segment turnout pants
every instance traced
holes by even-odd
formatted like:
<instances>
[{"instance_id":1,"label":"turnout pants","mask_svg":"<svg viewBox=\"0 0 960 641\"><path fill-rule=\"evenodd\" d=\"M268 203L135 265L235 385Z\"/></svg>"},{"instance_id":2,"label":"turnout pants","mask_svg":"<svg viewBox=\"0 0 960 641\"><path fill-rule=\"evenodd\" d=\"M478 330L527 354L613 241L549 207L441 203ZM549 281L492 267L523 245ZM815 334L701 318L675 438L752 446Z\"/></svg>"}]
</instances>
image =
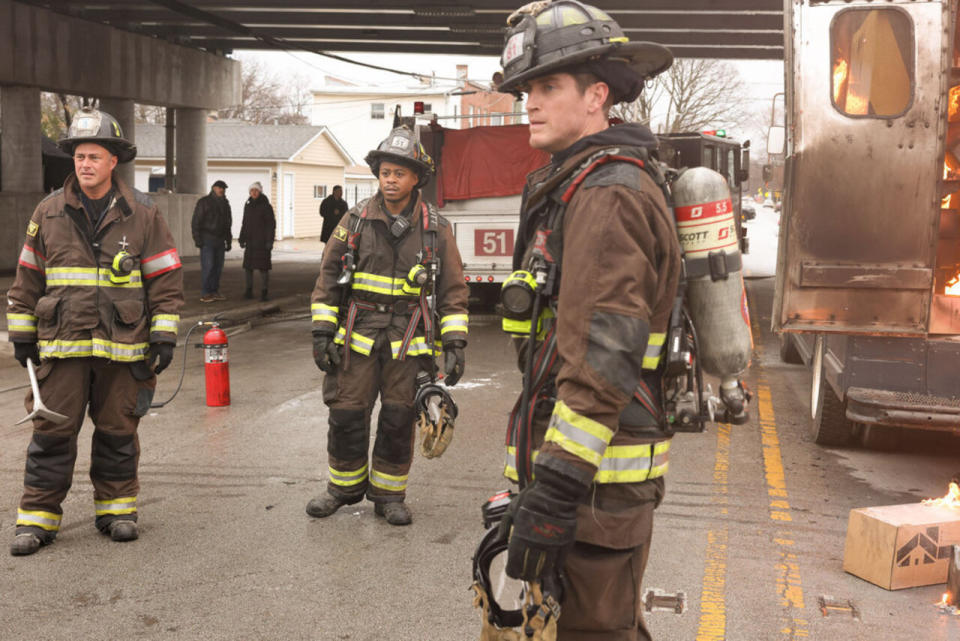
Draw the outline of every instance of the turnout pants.
<instances>
[{"instance_id":1,"label":"turnout pants","mask_svg":"<svg viewBox=\"0 0 960 641\"><path fill-rule=\"evenodd\" d=\"M95 427L92 440L90 477L94 488L96 526L103 532L114 519L137 520L136 500L139 488L137 472L140 449L136 431L140 419L149 409L157 379L144 363L117 363L101 358L87 357L44 360L37 371L41 396L48 409L67 416L70 420L59 425L44 419L34 418L32 438L27 450L24 490L19 506L16 533L31 532L50 542L59 531L62 515L61 504L71 486L77 451L77 439L87 409ZM32 409L33 395L29 392L24 403L28 411Z\"/></svg>"},{"instance_id":2,"label":"turnout pants","mask_svg":"<svg viewBox=\"0 0 960 641\"><path fill-rule=\"evenodd\" d=\"M373 502L403 501L405 497L415 438L413 405L416 375L424 365L421 357L409 357L404 360L393 360L389 341L382 332L375 342L369 356L354 352L350 354L348 369L326 375L323 384L323 398L329 409L328 450L329 479L327 492L346 503L357 503L366 495ZM371 464L368 464L369 424L372 407L379 395L381 404Z\"/></svg>"}]
</instances>

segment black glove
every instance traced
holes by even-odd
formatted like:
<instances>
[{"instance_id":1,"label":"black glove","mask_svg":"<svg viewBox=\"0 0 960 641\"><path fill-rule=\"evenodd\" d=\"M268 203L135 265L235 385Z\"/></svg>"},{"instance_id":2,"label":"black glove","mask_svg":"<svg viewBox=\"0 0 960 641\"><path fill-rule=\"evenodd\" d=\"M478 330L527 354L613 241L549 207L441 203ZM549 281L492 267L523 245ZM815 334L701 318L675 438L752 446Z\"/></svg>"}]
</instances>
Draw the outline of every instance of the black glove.
<instances>
[{"instance_id":1,"label":"black glove","mask_svg":"<svg viewBox=\"0 0 960 641\"><path fill-rule=\"evenodd\" d=\"M332 335L324 333L313 333L313 354L315 362L318 368L324 372L330 374L335 372L341 361L338 346L334 343Z\"/></svg>"},{"instance_id":2,"label":"black glove","mask_svg":"<svg viewBox=\"0 0 960 641\"><path fill-rule=\"evenodd\" d=\"M238 242L240 248L245 248L246 246L246 242L241 240Z\"/></svg>"},{"instance_id":3,"label":"black glove","mask_svg":"<svg viewBox=\"0 0 960 641\"><path fill-rule=\"evenodd\" d=\"M465 366L465 361L464 344L460 341L454 341L444 347L444 362L445 384L448 386L454 386L461 378L464 372Z\"/></svg>"},{"instance_id":4,"label":"black glove","mask_svg":"<svg viewBox=\"0 0 960 641\"><path fill-rule=\"evenodd\" d=\"M147 361L148 366L155 374L159 374L167 368L172 361L175 347L172 343L150 343ZM153 366L156 361L156 367Z\"/></svg>"},{"instance_id":5,"label":"black glove","mask_svg":"<svg viewBox=\"0 0 960 641\"><path fill-rule=\"evenodd\" d=\"M225 249L228 253L231 249L232 245L232 240L228 239L224 241Z\"/></svg>"},{"instance_id":6,"label":"black glove","mask_svg":"<svg viewBox=\"0 0 960 641\"><path fill-rule=\"evenodd\" d=\"M501 536L509 536L508 553L505 571L508 576L527 581L532 581L551 576L562 567L562 555L575 542L576 512L579 498L588 488L570 478L540 466L536 473L537 478L514 499L500 526Z\"/></svg>"},{"instance_id":7,"label":"black glove","mask_svg":"<svg viewBox=\"0 0 960 641\"><path fill-rule=\"evenodd\" d=\"M17 361L25 368L27 367L27 359L32 360L36 366L40 366L40 360L37 342L14 342L14 354Z\"/></svg>"}]
</instances>

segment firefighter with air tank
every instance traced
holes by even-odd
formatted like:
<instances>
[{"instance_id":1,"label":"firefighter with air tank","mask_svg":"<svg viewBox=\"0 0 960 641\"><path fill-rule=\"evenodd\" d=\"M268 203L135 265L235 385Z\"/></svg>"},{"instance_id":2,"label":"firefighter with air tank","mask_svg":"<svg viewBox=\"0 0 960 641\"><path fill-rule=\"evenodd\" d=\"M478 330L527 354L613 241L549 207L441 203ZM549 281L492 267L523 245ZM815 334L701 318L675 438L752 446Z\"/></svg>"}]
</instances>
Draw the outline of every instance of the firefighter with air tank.
<instances>
[{"instance_id":1,"label":"firefighter with air tank","mask_svg":"<svg viewBox=\"0 0 960 641\"><path fill-rule=\"evenodd\" d=\"M344 505L357 503L366 497L375 504L375 513L394 525L409 525L412 517L405 499L416 433L414 427L419 411L421 424L432 421L425 415L437 413L432 422L451 427L455 409L444 388L435 383L435 357L442 344L446 386L454 386L463 374L468 319L467 312L468 289L464 281L461 260L450 226L422 196L419 190L433 175L433 162L410 129L398 126L365 160L379 181L379 193L352 208L335 229L324 250L320 274L312 295L314 358L318 367L326 373L323 383L323 399L329 408L328 453L329 477L326 492L308 502L306 512L316 518L328 517ZM370 414L379 395L381 403L372 457L368 457ZM447 440L434 433L430 442Z\"/></svg>"},{"instance_id":2,"label":"firefighter with air tank","mask_svg":"<svg viewBox=\"0 0 960 641\"><path fill-rule=\"evenodd\" d=\"M183 297L181 263L172 237L156 205L148 197L119 180L113 172L118 162L131 162L136 155L136 147L124 138L117 121L109 114L86 106L74 116L66 138L59 142L60 148L73 156L75 171L59 189L39 203L29 222L13 285L8 293L8 329L17 360L26 368L29 360L36 364L41 396L49 409L68 418L62 424L48 418L34 418L31 442L27 450L25 478L11 555L27 555L54 541L61 527L61 504L71 486L79 432L87 410L94 423L90 469L97 528L117 542L138 539L137 514L139 441L137 435L138 420L149 411L158 374L172 361Z\"/></svg>"}]
</instances>

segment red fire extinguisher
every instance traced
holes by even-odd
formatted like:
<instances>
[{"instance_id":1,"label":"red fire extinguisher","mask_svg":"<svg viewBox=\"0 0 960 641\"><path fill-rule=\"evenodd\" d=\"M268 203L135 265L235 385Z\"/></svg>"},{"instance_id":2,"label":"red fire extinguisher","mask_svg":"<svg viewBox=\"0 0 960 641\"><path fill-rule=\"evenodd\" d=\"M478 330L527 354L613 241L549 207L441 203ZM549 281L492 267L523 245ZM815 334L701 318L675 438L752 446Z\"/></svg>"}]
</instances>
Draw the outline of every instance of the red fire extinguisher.
<instances>
[{"instance_id":1,"label":"red fire extinguisher","mask_svg":"<svg viewBox=\"0 0 960 641\"><path fill-rule=\"evenodd\" d=\"M208 406L213 407L226 406L230 404L230 392L228 354L228 342L226 334L220 328L218 323L214 322L211 327L204 335L203 342L205 369L206 395L206 402Z\"/></svg>"}]
</instances>

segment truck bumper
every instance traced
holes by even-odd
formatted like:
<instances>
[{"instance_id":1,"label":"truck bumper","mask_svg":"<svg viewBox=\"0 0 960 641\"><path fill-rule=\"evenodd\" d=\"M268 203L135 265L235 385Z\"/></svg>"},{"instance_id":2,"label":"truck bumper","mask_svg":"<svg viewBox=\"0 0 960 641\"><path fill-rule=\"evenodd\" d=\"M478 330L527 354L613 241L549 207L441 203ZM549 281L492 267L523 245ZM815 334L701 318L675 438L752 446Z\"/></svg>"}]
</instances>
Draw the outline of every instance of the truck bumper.
<instances>
[{"instance_id":1,"label":"truck bumper","mask_svg":"<svg viewBox=\"0 0 960 641\"><path fill-rule=\"evenodd\" d=\"M854 387L849 387L846 396L846 415L848 419L859 423L897 427L906 427L960 433L960 400L906 392L896 392Z\"/></svg>"}]
</instances>

